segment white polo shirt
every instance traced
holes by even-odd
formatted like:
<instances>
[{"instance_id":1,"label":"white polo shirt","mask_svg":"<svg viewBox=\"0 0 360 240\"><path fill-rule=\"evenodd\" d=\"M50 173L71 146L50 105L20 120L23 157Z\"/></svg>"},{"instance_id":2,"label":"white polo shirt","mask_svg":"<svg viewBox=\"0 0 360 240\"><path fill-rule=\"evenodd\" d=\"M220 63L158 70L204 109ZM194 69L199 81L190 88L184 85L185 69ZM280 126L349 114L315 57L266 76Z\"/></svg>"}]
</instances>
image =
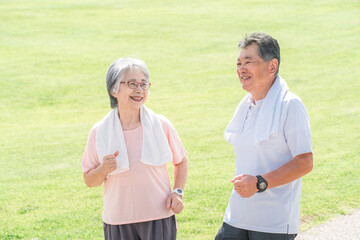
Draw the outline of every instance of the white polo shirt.
<instances>
[{"instance_id":1,"label":"white polo shirt","mask_svg":"<svg viewBox=\"0 0 360 240\"><path fill-rule=\"evenodd\" d=\"M307 112L300 98L290 92L288 92L282 103L282 109L280 127L280 133L276 136L270 136L269 141L262 142L258 144L255 143L255 125L262 101L258 101L255 105L249 102L249 107L242 133L238 135L234 143L236 166L235 176L242 174L258 175L262 175L278 168L288 162L296 156L303 153L312 152L311 136L309 120ZM301 178L290 183L274 188L268 189L264 192L255 194L249 198L242 198L237 192L233 190L225 213L224 222L234 227L261 232L294 234L298 233L300 217L300 205L301 185L302 181Z\"/></svg>"}]
</instances>

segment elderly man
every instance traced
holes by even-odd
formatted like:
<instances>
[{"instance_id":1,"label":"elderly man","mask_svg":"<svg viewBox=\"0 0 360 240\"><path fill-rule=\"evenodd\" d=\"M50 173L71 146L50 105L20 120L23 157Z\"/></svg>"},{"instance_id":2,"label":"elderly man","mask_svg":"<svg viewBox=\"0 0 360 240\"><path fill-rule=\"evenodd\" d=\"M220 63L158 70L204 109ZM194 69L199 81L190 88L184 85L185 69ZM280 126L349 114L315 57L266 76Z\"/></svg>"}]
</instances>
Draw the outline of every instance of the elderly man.
<instances>
[{"instance_id":1,"label":"elderly man","mask_svg":"<svg viewBox=\"0 0 360 240\"><path fill-rule=\"evenodd\" d=\"M225 131L224 136L227 141L234 146L236 165L235 177L231 181L234 187L227 207L222 225L215 239L220 240L231 239L250 240L295 239L299 227L300 213L301 177L312 171L313 161L310 126L307 112L299 97L290 92L286 83L278 74L280 62L280 48L276 40L267 34L259 32L255 32L239 42L240 53L237 60L237 72L243 89L248 92L238 106L233 117Z\"/></svg>"}]
</instances>

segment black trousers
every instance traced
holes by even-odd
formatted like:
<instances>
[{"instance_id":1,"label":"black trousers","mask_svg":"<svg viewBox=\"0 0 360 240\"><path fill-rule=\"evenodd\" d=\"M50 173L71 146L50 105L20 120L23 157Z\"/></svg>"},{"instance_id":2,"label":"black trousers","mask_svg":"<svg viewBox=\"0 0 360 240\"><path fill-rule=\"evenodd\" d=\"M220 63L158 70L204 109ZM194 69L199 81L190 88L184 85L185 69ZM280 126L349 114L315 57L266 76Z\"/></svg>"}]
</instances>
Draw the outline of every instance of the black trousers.
<instances>
[{"instance_id":1,"label":"black trousers","mask_svg":"<svg viewBox=\"0 0 360 240\"><path fill-rule=\"evenodd\" d=\"M253 231L238 228L228 225L230 224L223 223L215 238L215 240L294 240L297 235L298 234L286 234L268 233Z\"/></svg>"},{"instance_id":2,"label":"black trousers","mask_svg":"<svg viewBox=\"0 0 360 240\"><path fill-rule=\"evenodd\" d=\"M176 231L177 233L175 215L168 218L156 220L145 222L134 223L130 224L116 225L112 225L104 223L104 232L105 240L176 240Z\"/></svg>"}]
</instances>

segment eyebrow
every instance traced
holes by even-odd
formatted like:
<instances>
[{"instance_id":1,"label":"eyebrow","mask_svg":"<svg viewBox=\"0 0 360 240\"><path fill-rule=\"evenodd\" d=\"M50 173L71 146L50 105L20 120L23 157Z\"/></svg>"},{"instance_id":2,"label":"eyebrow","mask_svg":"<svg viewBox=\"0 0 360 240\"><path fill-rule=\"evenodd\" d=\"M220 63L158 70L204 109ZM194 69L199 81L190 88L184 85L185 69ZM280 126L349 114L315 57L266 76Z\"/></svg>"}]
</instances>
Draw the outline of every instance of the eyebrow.
<instances>
[{"instance_id":1,"label":"eyebrow","mask_svg":"<svg viewBox=\"0 0 360 240\"><path fill-rule=\"evenodd\" d=\"M243 59L248 60L252 60L253 58L249 56L247 56ZM238 58L237 61L240 61L240 58Z\"/></svg>"},{"instance_id":2,"label":"eyebrow","mask_svg":"<svg viewBox=\"0 0 360 240\"><path fill-rule=\"evenodd\" d=\"M136 79L129 79L126 81L130 82L128 81L137 82ZM142 79L141 81L143 82L147 82L146 79Z\"/></svg>"}]
</instances>

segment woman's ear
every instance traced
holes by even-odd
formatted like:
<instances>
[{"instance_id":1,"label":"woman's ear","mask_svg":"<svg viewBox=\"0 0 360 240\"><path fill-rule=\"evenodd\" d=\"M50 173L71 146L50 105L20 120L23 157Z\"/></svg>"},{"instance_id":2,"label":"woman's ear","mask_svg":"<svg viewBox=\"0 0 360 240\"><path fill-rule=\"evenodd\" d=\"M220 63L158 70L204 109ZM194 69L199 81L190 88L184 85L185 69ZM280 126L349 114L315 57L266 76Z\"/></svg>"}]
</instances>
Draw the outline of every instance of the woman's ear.
<instances>
[{"instance_id":1,"label":"woman's ear","mask_svg":"<svg viewBox=\"0 0 360 240\"><path fill-rule=\"evenodd\" d=\"M111 93L112 96L116 98L116 89L114 88L112 88Z\"/></svg>"}]
</instances>

